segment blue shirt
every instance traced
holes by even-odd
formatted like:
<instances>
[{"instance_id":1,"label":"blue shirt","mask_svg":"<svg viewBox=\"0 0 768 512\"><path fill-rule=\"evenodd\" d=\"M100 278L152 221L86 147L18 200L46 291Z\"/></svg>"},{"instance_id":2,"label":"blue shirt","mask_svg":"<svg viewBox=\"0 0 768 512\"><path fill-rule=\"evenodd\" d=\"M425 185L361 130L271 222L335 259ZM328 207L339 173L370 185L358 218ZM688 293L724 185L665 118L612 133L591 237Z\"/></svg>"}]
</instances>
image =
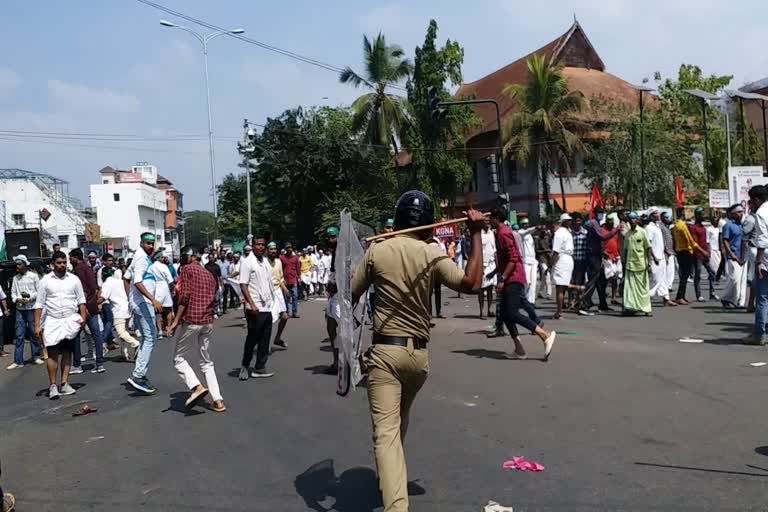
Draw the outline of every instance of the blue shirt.
<instances>
[{"instance_id":1,"label":"blue shirt","mask_svg":"<svg viewBox=\"0 0 768 512\"><path fill-rule=\"evenodd\" d=\"M228 260L224 259L226 260L220 260L216 261L216 262L219 267L221 271L221 277L225 279L229 276L230 272L230 267L231 265Z\"/></svg>"},{"instance_id":2,"label":"blue shirt","mask_svg":"<svg viewBox=\"0 0 768 512\"><path fill-rule=\"evenodd\" d=\"M740 259L742 258L741 251L741 247L743 236L743 231L742 226L731 219L729 219L723 227L723 240L728 242L734 255Z\"/></svg>"}]
</instances>

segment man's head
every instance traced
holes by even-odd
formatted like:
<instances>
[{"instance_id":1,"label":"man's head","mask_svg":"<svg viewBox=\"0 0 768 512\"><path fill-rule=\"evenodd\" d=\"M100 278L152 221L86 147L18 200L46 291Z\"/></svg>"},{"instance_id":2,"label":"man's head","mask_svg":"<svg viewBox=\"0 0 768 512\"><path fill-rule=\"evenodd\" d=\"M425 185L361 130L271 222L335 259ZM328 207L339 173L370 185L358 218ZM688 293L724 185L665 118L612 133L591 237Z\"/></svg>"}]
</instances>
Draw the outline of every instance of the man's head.
<instances>
[{"instance_id":1,"label":"man's head","mask_svg":"<svg viewBox=\"0 0 768 512\"><path fill-rule=\"evenodd\" d=\"M277 244L273 241L271 241L266 245L268 257L272 260L274 260L278 255L278 251Z\"/></svg>"},{"instance_id":2,"label":"man's head","mask_svg":"<svg viewBox=\"0 0 768 512\"><path fill-rule=\"evenodd\" d=\"M286 243L284 248L285 250L285 254L290 257L291 256L293 255L293 247L291 243L289 242L287 243Z\"/></svg>"},{"instance_id":3,"label":"man's head","mask_svg":"<svg viewBox=\"0 0 768 512\"><path fill-rule=\"evenodd\" d=\"M66 272L67 261L67 257L62 251L58 251L52 254L51 263L54 271L59 277L63 276ZM82 257L82 251L81 254Z\"/></svg>"},{"instance_id":4,"label":"man's head","mask_svg":"<svg viewBox=\"0 0 768 512\"><path fill-rule=\"evenodd\" d=\"M695 220L697 223L701 223L703 221L704 217L704 208L700 207L697 207L694 212L694 216Z\"/></svg>"},{"instance_id":5,"label":"man's head","mask_svg":"<svg viewBox=\"0 0 768 512\"><path fill-rule=\"evenodd\" d=\"M522 229L526 229L530 226L530 222L527 216L520 219L520 226Z\"/></svg>"},{"instance_id":6,"label":"man's head","mask_svg":"<svg viewBox=\"0 0 768 512\"><path fill-rule=\"evenodd\" d=\"M155 239L155 235L150 232L145 232L140 235L140 245L141 247L147 255L154 253Z\"/></svg>"},{"instance_id":7,"label":"man's head","mask_svg":"<svg viewBox=\"0 0 768 512\"><path fill-rule=\"evenodd\" d=\"M563 213L560 217L559 221L561 226L566 227L564 228L569 229L572 227L573 219L568 213Z\"/></svg>"},{"instance_id":8,"label":"man's head","mask_svg":"<svg viewBox=\"0 0 768 512\"><path fill-rule=\"evenodd\" d=\"M575 231L579 231L581 228L583 220L582 214L578 212L575 212L571 214L572 220L572 227Z\"/></svg>"},{"instance_id":9,"label":"man's head","mask_svg":"<svg viewBox=\"0 0 768 512\"><path fill-rule=\"evenodd\" d=\"M728 211L728 215L733 221L737 223L741 223L745 213L743 207L737 203L732 206Z\"/></svg>"},{"instance_id":10,"label":"man's head","mask_svg":"<svg viewBox=\"0 0 768 512\"><path fill-rule=\"evenodd\" d=\"M340 232L339 228L334 226L326 228L326 237L328 244L329 248L335 248L337 244L338 236Z\"/></svg>"},{"instance_id":11,"label":"man's head","mask_svg":"<svg viewBox=\"0 0 768 512\"><path fill-rule=\"evenodd\" d=\"M749 195L749 206L751 211L755 211L760 208L760 206L768 200L768 187L762 185L758 185L751 188L748 193Z\"/></svg>"},{"instance_id":12,"label":"man's head","mask_svg":"<svg viewBox=\"0 0 768 512\"><path fill-rule=\"evenodd\" d=\"M652 207L653 208L649 208L647 213L649 220L653 222L657 222L659 220L660 216L660 212L658 208Z\"/></svg>"},{"instance_id":13,"label":"man's head","mask_svg":"<svg viewBox=\"0 0 768 512\"><path fill-rule=\"evenodd\" d=\"M88 254L88 262L92 267L96 265L97 261L97 256L96 252L92 251L91 250Z\"/></svg>"},{"instance_id":14,"label":"man's head","mask_svg":"<svg viewBox=\"0 0 768 512\"><path fill-rule=\"evenodd\" d=\"M102 261L103 265L109 267L113 267L114 265L114 257L113 255L109 253L105 253L103 257L102 256Z\"/></svg>"},{"instance_id":15,"label":"man's head","mask_svg":"<svg viewBox=\"0 0 768 512\"><path fill-rule=\"evenodd\" d=\"M101 272L102 280L105 281L114 275L114 271L113 267L105 266L101 268Z\"/></svg>"},{"instance_id":16,"label":"man's head","mask_svg":"<svg viewBox=\"0 0 768 512\"><path fill-rule=\"evenodd\" d=\"M683 207L679 207L676 212L678 220L679 219L685 220L685 208Z\"/></svg>"},{"instance_id":17,"label":"man's head","mask_svg":"<svg viewBox=\"0 0 768 512\"><path fill-rule=\"evenodd\" d=\"M253 245L253 252L256 257L260 259L263 257L265 250L266 245L265 238L258 236L254 238Z\"/></svg>"},{"instance_id":18,"label":"man's head","mask_svg":"<svg viewBox=\"0 0 768 512\"><path fill-rule=\"evenodd\" d=\"M434 207L432 201L424 192L416 190L411 190L401 195L396 204L395 209L394 226L396 230L400 230L410 228L424 226L434 223ZM432 230L427 229L415 232L415 236L423 240L428 240L432 235Z\"/></svg>"},{"instance_id":19,"label":"man's head","mask_svg":"<svg viewBox=\"0 0 768 512\"><path fill-rule=\"evenodd\" d=\"M71 250L69 254L69 257L72 262L73 266L78 264L84 261L83 251L81 249L77 248L72 250Z\"/></svg>"},{"instance_id":20,"label":"man's head","mask_svg":"<svg viewBox=\"0 0 768 512\"><path fill-rule=\"evenodd\" d=\"M603 208L599 205L595 207L593 211L594 213L594 218L600 223L602 222L605 217L605 213Z\"/></svg>"},{"instance_id":21,"label":"man's head","mask_svg":"<svg viewBox=\"0 0 768 512\"><path fill-rule=\"evenodd\" d=\"M253 249L252 246L248 245L245 245L243 249L243 253L246 258L251 255Z\"/></svg>"},{"instance_id":22,"label":"man's head","mask_svg":"<svg viewBox=\"0 0 768 512\"><path fill-rule=\"evenodd\" d=\"M641 219L639 214L637 212L633 211L629 213L628 217L633 229L637 227L639 224Z\"/></svg>"},{"instance_id":23,"label":"man's head","mask_svg":"<svg viewBox=\"0 0 768 512\"><path fill-rule=\"evenodd\" d=\"M234 263L238 263L239 262L241 257L241 253L239 252L235 252L233 255L233 261Z\"/></svg>"},{"instance_id":24,"label":"man's head","mask_svg":"<svg viewBox=\"0 0 768 512\"><path fill-rule=\"evenodd\" d=\"M384 233L389 233L394 231L394 219L390 218L388 218L385 223L383 229Z\"/></svg>"},{"instance_id":25,"label":"man's head","mask_svg":"<svg viewBox=\"0 0 768 512\"><path fill-rule=\"evenodd\" d=\"M199 261L199 255L197 255L202 253L202 249L200 249L199 253L196 253L193 246L186 246L182 247L180 257L180 266Z\"/></svg>"},{"instance_id":26,"label":"man's head","mask_svg":"<svg viewBox=\"0 0 768 512\"><path fill-rule=\"evenodd\" d=\"M121 267L125 266L125 258L122 257L118 259L118 266Z\"/></svg>"},{"instance_id":27,"label":"man's head","mask_svg":"<svg viewBox=\"0 0 768 512\"><path fill-rule=\"evenodd\" d=\"M661 217L662 222L666 225L668 225L672 224L672 217L670 213L665 211L666 212L662 212Z\"/></svg>"},{"instance_id":28,"label":"man's head","mask_svg":"<svg viewBox=\"0 0 768 512\"><path fill-rule=\"evenodd\" d=\"M489 219L487 218L486 218L483 223L483 229L486 233L487 232L489 231L491 227L491 223Z\"/></svg>"},{"instance_id":29,"label":"man's head","mask_svg":"<svg viewBox=\"0 0 768 512\"><path fill-rule=\"evenodd\" d=\"M505 210L501 208L493 208L490 212L489 218L488 219L489 225L496 229L506 220L507 216Z\"/></svg>"},{"instance_id":30,"label":"man's head","mask_svg":"<svg viewBox=\"0 0 768 512\"><path fill-rule=\"evenodd\" d=\"M29 265L29 261L25 255L17 255L14 260L16 266L16 270L21 273L25 273L27 270Z\"/></svg>"},{"instance_id":31,"label":"man's head","mask_svg":"<svg viewBox=\"0 0 768 512\"><path fill-rule=\"evenodd\" d=\"M52 247L52 252L59 252L61 251L61 247L60 244L56 243L54 243Z\"/></svg>"},{"instance_id":32,"label":"man's head","mask_svg":"<svg viewBox=\"0 0 768 512\"><path fill-rule=\"evenodd\" d=\"M605 227L610 230L614 228L617 217L618 218L616 214L611 214L606 216L605 221Z\"/></svg>"}]
</instances>

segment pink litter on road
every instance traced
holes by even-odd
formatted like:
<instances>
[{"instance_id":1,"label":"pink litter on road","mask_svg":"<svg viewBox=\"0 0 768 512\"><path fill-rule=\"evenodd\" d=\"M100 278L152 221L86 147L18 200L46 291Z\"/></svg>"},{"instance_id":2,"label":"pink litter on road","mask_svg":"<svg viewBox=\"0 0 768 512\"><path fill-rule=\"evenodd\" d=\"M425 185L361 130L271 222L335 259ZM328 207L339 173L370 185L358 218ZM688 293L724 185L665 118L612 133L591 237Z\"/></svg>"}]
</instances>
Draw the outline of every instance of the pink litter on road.
<instances>
[{"instance_id":1,"label":"pink litter on road","mask_svg":"<svg viewBox=\"0 0 768 512\"><path fill-rule=\"evenodd\" d=\"M515 456L510 460L506 461L502 464L503 469L515 469L525 471L541 472L546 468L541 464L534 461L530 461L521 456Z\"/></svg>"}]
</instances>

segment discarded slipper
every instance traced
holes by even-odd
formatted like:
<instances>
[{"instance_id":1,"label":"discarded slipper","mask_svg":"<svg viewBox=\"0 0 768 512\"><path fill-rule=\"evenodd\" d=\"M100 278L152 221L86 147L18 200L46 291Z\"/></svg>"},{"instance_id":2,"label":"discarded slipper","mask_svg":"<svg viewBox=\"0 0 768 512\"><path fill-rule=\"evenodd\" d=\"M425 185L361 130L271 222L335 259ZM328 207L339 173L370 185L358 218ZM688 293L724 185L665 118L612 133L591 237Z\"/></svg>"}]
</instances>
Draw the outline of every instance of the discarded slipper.
<instances>
[{"instance_id":1,"label":"discarded slipper","mask_svg":"<svg viewBox=\"0 0 768 512\"><path fill-rule=\"evenodd\" d=\"M491 500L489 500L488 504L484 508L484 512L514 512L512 507L503 506L496 502Z\"/></svg>"},{"instance_id":2,"label":"discarded slipper","mask_svg":"<svg viewBox=\"0 0 768 512\"><path fill-rule=\"evenodd\" d=\"M545 469L543 465L539 463L534 461L530 461L521 456L515 456L510 460L506 461L502 464L503 469L516 469L524 471L528 471L539 472Z\"/></svg>"},{"instance_id":3,"label":"discarded slipper","mask_svg":"<svg viewBox=\"0 0 768 512\"><path fill-rule=\"evenodd\" d=\"M88 414L97 412L98 410L97 408L93 408L89 406L86 404L79 409L71 415L74 417L87 415Z\"/></svg>"}]
</instances>

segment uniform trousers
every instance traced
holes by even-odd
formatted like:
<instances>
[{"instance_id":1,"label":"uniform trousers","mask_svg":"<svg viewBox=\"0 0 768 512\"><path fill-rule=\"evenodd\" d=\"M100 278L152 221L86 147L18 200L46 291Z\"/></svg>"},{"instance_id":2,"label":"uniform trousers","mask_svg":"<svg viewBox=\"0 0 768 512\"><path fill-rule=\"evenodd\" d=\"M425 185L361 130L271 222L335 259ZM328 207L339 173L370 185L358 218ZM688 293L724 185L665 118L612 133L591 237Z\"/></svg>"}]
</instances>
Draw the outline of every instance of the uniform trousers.
<instances>
[{"instance_id":1,"label":"uniform trousers","mask_svg":"<svg viewBox=\"0 0 768 512\"><path fill-rule=\"evenodd\" d=\"M370 347L363 360L368 372L368 396L373 428L373 442L380 489L383 498L384 512L408 512L407 472L403 444L408 429L410 408L418 392L426 380L429 368L427 349L415 349L410 339L407 347L376 344Z\"/></svg>"}]
</instances>

